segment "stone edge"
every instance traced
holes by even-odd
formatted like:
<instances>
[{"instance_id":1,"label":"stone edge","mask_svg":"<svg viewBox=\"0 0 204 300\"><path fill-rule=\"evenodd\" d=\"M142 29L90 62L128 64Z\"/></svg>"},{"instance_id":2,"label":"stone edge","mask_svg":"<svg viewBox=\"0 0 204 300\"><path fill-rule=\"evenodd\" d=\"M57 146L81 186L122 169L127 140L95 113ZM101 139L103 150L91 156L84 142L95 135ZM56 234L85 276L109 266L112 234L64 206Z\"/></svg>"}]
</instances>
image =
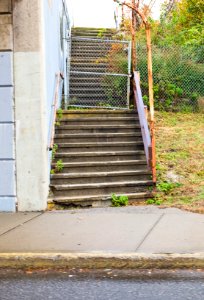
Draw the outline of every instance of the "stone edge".
<instances>
[{"instance_id":1,"label":"stone edge","mask_svg":"<svg viewBox=\"0 0 204 300\"><path fill-rule=\"evenodd\" d=\"M186 254L149 254L139 253L135 254L131 253L110 253L106 254L102 253L0 253L0 268L21 269L39 269L43 268L58 269L69 269L73 268L86 269L154 269L204 269L204 253Z\"/></svg>"}]
</instances>

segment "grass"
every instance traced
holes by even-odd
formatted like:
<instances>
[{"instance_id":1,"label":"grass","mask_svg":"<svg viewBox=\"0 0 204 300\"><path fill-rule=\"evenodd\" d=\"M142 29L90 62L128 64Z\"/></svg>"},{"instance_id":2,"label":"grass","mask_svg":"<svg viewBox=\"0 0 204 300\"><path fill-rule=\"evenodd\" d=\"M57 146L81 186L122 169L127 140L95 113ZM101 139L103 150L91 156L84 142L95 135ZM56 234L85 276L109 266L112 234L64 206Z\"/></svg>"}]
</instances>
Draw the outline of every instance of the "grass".
<instances>
[{"instance_id":1,"label":"grass","mask_svg":"<svg viewBox=\"0 0 204 300\"><path fill-rule=\"evenodd\" d=\"M197 212L204 212L204 115L201 113L182 113L156 112L156 124L157 156L157 163L158 185L161 186L167 186L167 190L159 191L156 197L159 198L163 206L171 206L178 207ZM172 180L174 185L173 188L168 190L168 185L172 185Z\"/></svg>"}]
</instances>

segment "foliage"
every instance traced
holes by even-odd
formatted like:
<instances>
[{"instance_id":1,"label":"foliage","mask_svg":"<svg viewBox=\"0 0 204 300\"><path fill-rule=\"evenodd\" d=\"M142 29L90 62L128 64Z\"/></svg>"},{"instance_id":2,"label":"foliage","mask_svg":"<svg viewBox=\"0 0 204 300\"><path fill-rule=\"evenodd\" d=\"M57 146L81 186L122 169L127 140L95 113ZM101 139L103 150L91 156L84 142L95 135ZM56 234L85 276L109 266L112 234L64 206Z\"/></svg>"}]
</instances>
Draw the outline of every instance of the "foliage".
<instances>
[{"instance_id":1,"label":"foliage","mask_svg":"<svg viewBox=\"0 0 204 300\"><path fill-rule=\"evenodd\" d=\"M63 162L61 159L56 162L56 166L55 169L59 172L61 172L63 170L64 166Z\"/></svg>"},{"instance_id":2,"label":"foliage","mask_svg":"<svg viewBox=\"0 0 204 300\"><path fill-rule=\"evenodd\" d=\"M164 182L159 182L157 185L157 190L160 192L167 194L169 193L174 189L181 186L181 184L180 183Z\"/></svg>"},{"instance_id":3,"label":"foliage","mask_svg":"<svg viewBox=\"0 0 204 300\"><path fill-rule=\"evenodd\" d=\"M128 196L123 195L117 196L114 194L112 194L111 197L112 206L117 207L123 206L127 206L128 204Z\"/></svg>"},{"instance_id":4,"label":"foliage","mask_svg":"<svg viewBox=\"0 0 204 300\"><path fill-rule=\"evenodd\" d=\"M198 108L198 101L199 97L204 95L204 66L191 61L191 58L178 47L171 48L165 47L153 47L153 66L154 88L155 108L159 110L188 111L196 111ZM148 104L148 86L147 62L145 54L144 56L145 50L143 46L138 47L138 70L140 71L141 79L141 85L145 103Z\"/></svg>"},{"instance_id":5,"label":"foliage","mask_svg":"<svg viewBox=\"0 0 204 300\"><path fill-rule=\"evenodd\" d=\"M55 158L56 153L58 149L58 145L56 144L53 145L52 154L52 160L56 159Z\"/></svg>"},{"instance_id":6,"label":"foliage","mask_svg":"<svg viewBox=\"0 0 204 300\"><path fill-rule=\"evenodd\" d=\"M60 107L57 111L57 118L59 122L62 118L63 116L63 109L61 108Z\"/></svg>"}]
</instances>

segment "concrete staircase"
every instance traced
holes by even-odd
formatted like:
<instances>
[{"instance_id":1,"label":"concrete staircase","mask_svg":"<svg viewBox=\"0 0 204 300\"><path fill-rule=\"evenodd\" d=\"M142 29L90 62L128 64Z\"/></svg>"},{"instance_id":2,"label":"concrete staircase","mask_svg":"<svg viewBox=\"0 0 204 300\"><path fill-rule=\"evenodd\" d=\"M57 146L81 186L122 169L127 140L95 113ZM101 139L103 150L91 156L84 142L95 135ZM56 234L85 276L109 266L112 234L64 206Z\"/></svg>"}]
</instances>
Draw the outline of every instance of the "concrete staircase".
<instances>
[{"instance_id":1,"label":"concrete staircase","mask_svg":"<svg viewBox=\"0 0 204 300\"><path fill-rule=\"evenodd\" d=\"M129 200L141 200L150 196L150 192L148 188L152 186L151 173L147 166L138 118L136 110L77 110L73 111L69 110L65 110L59 126L56 126L55 143L59 146L52 165L52 169L56 169L57 161L62 160L63 164L63 168L61 172L57 172L51 176L51 182L52 198L55 202L68 204L100 206L105 203L109 204L113 193L120 195L128 195Z\"/></svg>"},{"instance_id":2,"label":"concrete staircase","mask_svg":"<svg viewBox=\"0 0 204 300\"><path fill-rule=\"evenodd\" d=\"M71 53L69 95L69 106L79 106L93 107L102 106L109 103L108 99L109 89L116 90L118 87L113 85L116 84L111 76L104 78L105 73L115 73L110 68L107 60L107 56L111 47L111 43L106 41L111 39L117 32L113 29L105 29L83 28L75 28L72 30ZM127 91L124 90L120 104L124 108L126 105L126 99ZM112 106L118 106L117 104Z\"/></svg>"}]
</instances>

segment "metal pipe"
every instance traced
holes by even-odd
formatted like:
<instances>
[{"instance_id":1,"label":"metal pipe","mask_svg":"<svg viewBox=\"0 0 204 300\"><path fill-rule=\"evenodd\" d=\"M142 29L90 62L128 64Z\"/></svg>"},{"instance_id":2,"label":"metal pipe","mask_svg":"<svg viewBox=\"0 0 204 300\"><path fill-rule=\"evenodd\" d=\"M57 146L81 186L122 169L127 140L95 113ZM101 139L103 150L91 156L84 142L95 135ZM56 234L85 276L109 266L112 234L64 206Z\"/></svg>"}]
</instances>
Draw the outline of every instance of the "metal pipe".
<instances>
[{"instance_id":1,"label":"metal pipe","mask_svg":"<svg viewBox=\"0 0 204 300\"><path fill-rule=\"evenodd\" d=\"M48 147L49 150L51 151L53 149L54 141L55 128L55 124L57 113L57 106L59 94L59 90L60 84L61 79L63 79L63 75L59 72L57 73L56 74L56 83L54 99L54 103L52 105L52 109L54 109L54 114L51 126L51 132L50 143Z\"/></svg>"}]
</instances>

